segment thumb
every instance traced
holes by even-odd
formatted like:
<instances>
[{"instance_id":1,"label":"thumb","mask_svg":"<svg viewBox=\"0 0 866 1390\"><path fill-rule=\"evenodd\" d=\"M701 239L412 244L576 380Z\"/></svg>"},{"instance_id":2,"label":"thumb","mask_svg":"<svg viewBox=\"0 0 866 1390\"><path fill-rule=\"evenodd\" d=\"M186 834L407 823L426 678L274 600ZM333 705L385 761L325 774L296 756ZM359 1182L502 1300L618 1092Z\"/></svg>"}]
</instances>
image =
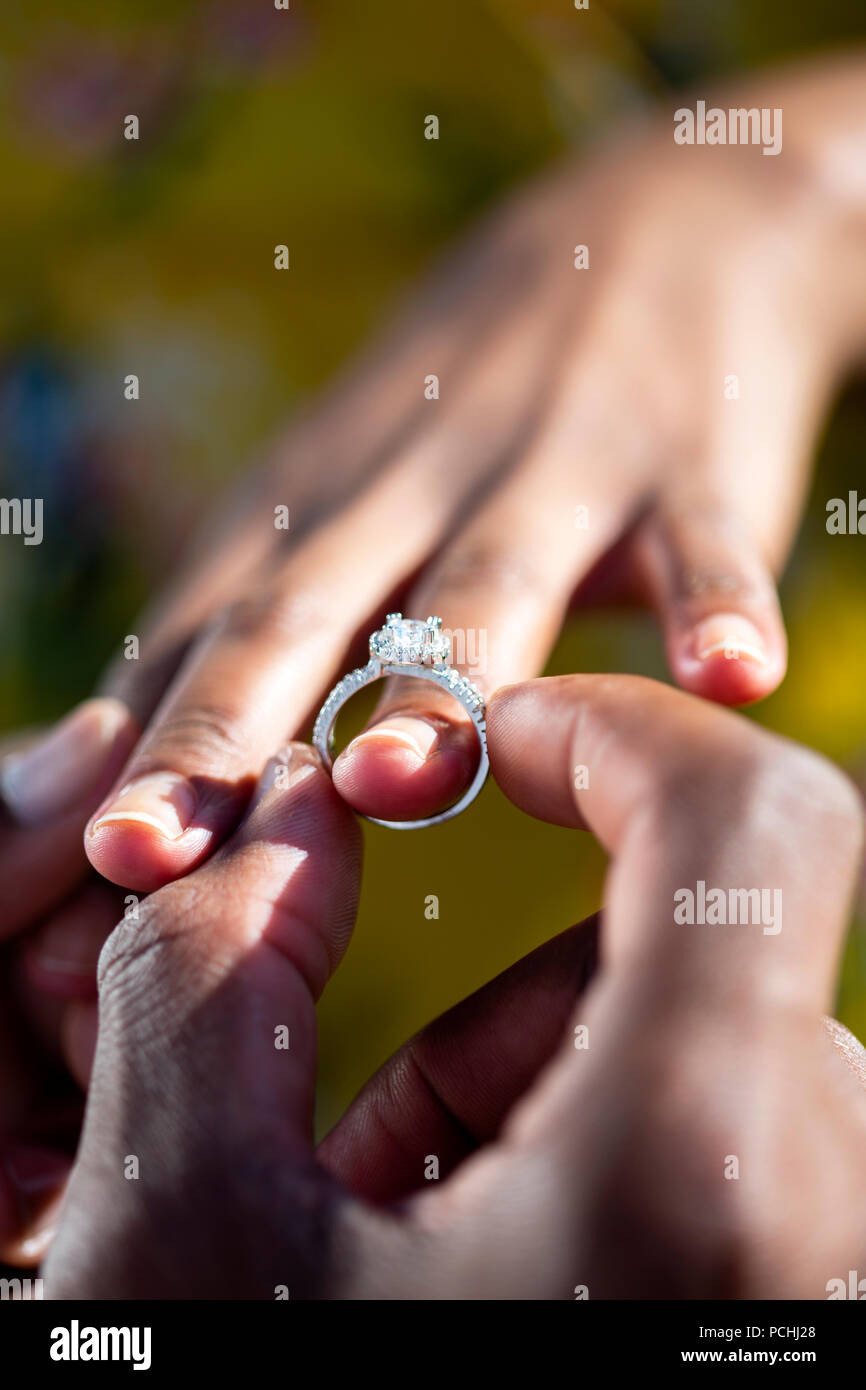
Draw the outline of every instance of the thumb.
<instances>
[{"instance_id":1,"label":"thumb","mask_svg":"<svg viewBox=\"0 0 866 1390\"><path fill-rule=\"evenodd\" d=\"M243 1093L230 1097L230 1113L236 1128L239 1108L289 1118L296 1143L309 1143L315 1049L314 1003L346 949L355 918L360 868L360 834L354 818L337 796L311 748L295 744L266 767L247 815L234 837L201 870L160 890L114 930L99 959L100 1031L93 1076L100 1096L114 1088L119 1053L127 1079L150 1090L149 1076L158 1074L162 1091L167 1079L201 1111L203 1104L225 1098L229 1076L243 1082Z\"/></svg>"},{"instance_id":2,"label":"thumb","mask_svg":"<svg viewBox=\"0 0 866 1390\"><path fill-rule=\"evenodd\" d=\"M97 1297L112 1281L140 1290L177 1287L178 1280L194 1280L197 1288L224 1288L228 1269L243 1270L251 1228L260 1227L270 1199L304 1199L304 1218L287 1240L307 1246L312 1207L329 1200L323 1184L312 1179L312 1124L315 1052L315 1000L346 948L355 916L360 864L360 829L310 749L297 745L266 769L247 817L231 841L200 870L160 890L114 930L99 961L99 1030L82 1140L50 1262L53 1296L84 1286Z\"/></svg>"}]
</instances>

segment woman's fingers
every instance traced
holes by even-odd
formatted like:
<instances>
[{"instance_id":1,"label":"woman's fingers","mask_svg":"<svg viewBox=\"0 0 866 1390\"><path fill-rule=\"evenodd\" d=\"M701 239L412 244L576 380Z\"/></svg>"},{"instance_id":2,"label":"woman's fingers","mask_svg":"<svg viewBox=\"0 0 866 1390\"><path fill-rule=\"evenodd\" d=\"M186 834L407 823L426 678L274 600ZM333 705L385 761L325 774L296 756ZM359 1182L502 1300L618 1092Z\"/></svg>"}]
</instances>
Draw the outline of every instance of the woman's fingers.
<instances>
[{"instance_id":1,"label":"woman's fingers","mask_svg":"<svg viewBox=\"0 0 866 1390\"><path fill-rule=\"evenodd\" d=\"M117 890L96 881L87 884L44 922L7 946L3 969L7 976L0 1068L0 1261L26 1267L40 1263L46 1253L58 1216L59 1206L72 1163L82 1106L79 1094L59 1065L64 1062L78 1085L87 1085L96 1027L96 968L99 951L120 914Z\"/></svg>"},{"instance_id":2,"label":"woman's fingers","mask_svg":"<svg viewBox=\"0 0 866 1390\"><path fill-rule=\"evenodd\" d=\"M432 1155L437 1160L436 1176L443 1178L470 1152L496 1135L506 1115L559 1045L574 1003L596 970L597 920L593 917L547 942L420 1031L374 1075L318 1149L318 1160L351 1191L374 1201L393 1201L424 1186Z\"/></svg>"},{"instance_id":3,"label":"woman's fingers","mask_svg":"<svg viewBox=\"0 0 866 1390\"><path fill-rule=\"evenodd\" d=\"M578 419L565 391L560 404L528 447L519 469L499 487L495 497L464 528L427 570L405 604L409 617L440 616L452 640L452 663L488 695L499 686L530 677L542 669L555 642L574 589L628 522L637 492L636 466L616 439L607 455L585 421ZM334 783L347 801L364 814L396 820L430 816L456 800L471 782L479 750L472 725L456 701L431 683L398 677L388 682L370 726L341 753L334 765ZM582 464L575 479L575 458ZM577 525L584 515L592 524Z\"/></svg>"},{"instance_id":4,"label":"woman's fingers","mask_svg":"<svg viewBox=\"0 0 866 1390\"><path fill-rule=\"evenodd\" d=\"M21 952L29 988L56 999L96 999L97 962L104 942L126 909L133 917L139 911L136 901L125 906L121 891L94 877L43 922L28 932L21 945Z\"/></svg>"},{"instance_id":5,"label":"woman's fingers","mask_svg":"<svg viewBox=\"0 0 866 1390\"><path fill-rule=\"evenodd\" d=\"M27 944L27 935L4 946L0 971L3 998L0 1002L0 1261L22 1266L36 1265L43 1258L56 1220L58 1203L71 1166L82 1110L80 1095L60 1065L60 1038L66 1003L34 988L20 959Z\"/></svg>"},{"instance_id":6,"label":"woman's fingers","mask_svg":"<svg viewBox=\"0 0 866 1390\"><path fill-rule=\"evenodd\" d=\"M59 903L86 874L87 864L81 838L89 815L110 787L134 745L139 730L126 706L112 698L86 700L55 726L5 755L0 766L2 805L0 812L0 937L11 934Z\"/></svg>"},{"instance_id":7,"label":"woman's fingers","mask_svg":"<svg viewBox=\"0 0 866 1390\"><path fill-rule=\"evenodd\" d=\"M756 299L746 284L735 281L725 298L698 375L690 387L691 428L677 435L660 477L656 503L634 537L639 583L663 626L671 672L681 687L723 704L745 704L770 694L784 677L788 653L774 577L787 554L800 517L818 432L833 388L832 374L816 368L814 340L790 305ZM744 272L750 280L761 257L777 271L785 263L791 280L808 283L813 263L803 263L804 248L774 227L765 242L760 239Z\"/></svg>"},{"instance_id":8,"label":"woman's fingers","mask_svg":"<svg viewBox=\"0 0 866 1390\"><path fill-rule=\"evenodd\" d=\"M721 704L743 705L769 695L784 678L787 656L786 636L774 579L745 523L721 501L710 497L689 503L661 503L642 523L632 543L648 597L664 629L669 666L679 686Z\"/></svg>"},{"instance_id":9,"label":"woman's fingers","mask_svg":"<svg viewBox=\"0 0 866 1390\"><path fill-rule=\"evenodd\" d=\"M406 582L470 506L486 476L497 470L514 434L515 417L535 383L535 374L525 369L528 350L524 334L513 327L445 411L404 445L398 457L362 494L305 539L278 568L229 608L189 654L116 788L90 823L86 844L91 862L107 879L148 892L184 874L205 858L237 823L251 785L275 747L299 729L333 678L335 663L386 598ZM523 386L503 403L501 385L520 369ZM492 420L480 442L473 435L479 417ZM262 525L273 526L273 516L263 516Z\"/></svg>"},{"instance_id":10,"label":"woman's fingers","mask_svg":"<svg viewBox=\"0 0 866 1390\"><path fill-rule=\"evenodd\" d=\"M21 1143L5 1145L0 1158L0 1262L20 1268L32 1268L42 1261L53 1236L66 1183L72 1164L71 1155L48 1147Z\"/></svg>"},{"instance_id":11,"label":"woman's fingers","mask_svg":"<svg viewBox=\"0 0 866 1390\"><path fill-rule=\"evenodd\" d=\"M50 729L6 753L0 764L0 789L6 809L17 824L23 827L50 825L66 814L79 808L81 801L93 793L120 735L128 726L128 713L119 702L108 699L87 700Z\"/></svg>"},{"instance_id":12,"label":"woman's fingers","mask_svg":"<svg viewBox=\"0 0 866 1390\"><path fill-rule=\"evenodd\" d=\"M332 651L321 681L333 676L346 611L365 619L421 564L429 549L465 515L472 496L507 457L541 390L556 346L557 325L538 283L545 267L533 257L534 232L517 210L469 239L436 270L427 285L313 407L274 443L262 471L240 485L193 543L183 572L142 618L141 661L115 660L103 688L127 701L143 724L150 718L204 625L234 607L253 609L243 596L271 590L277 628L281 610L302 620L304 607L332 630ZM140 835L127 815L128 835L104 838L92 847L108 877L132 875L155 886L198 861L192 843L173 849ZM179 711L189 722L190 770L207 780L213 760L195 737L194 720L211 723L211 741L248 738L231 702L230 683L215 693L216 707ZM159 816L165 791L182 803L184 790L170 784L142 800L141 814ZM271 583L282 569L285 539L295 548L305 542L303 563L286 569L286 585ZM274 512L277 505L290 506L291 534L274 536ZM320 585L315 556L325 572L343 567L344 585ZM232 819L215 813L204 841L214 843ZM279 728L277 742L291 731L292 720L309 712L298 701ZM231 760L230 779L248 774L241 757ZM251 746L249 759L254 777L261 769L262 759ZM283 646L298 635L284 622ZM370 587L365 578L374 571L378 582ZM351 500L364 487L367 499ZM174 832L179 825L168 807Z\"/></svg>"},{"instance_id":13,"label":"woman's fingers","mask_svg":"<svg viewBox=\"0 0 866 1390\"><path fill-rule=\"evenodd\" d=\"M374 540L371 515L330 527L282 567L275 580L263 581L257 594L231 606L197 643L161 704L116 787L91 820L86 837L86 851L94 867L110 881L148 892L190 871L222 841L238 821L255 780L273 750L300 727L333 674L334 664L379 598L379 584L397 583L405 553L398 553L375 584L362 560L367 544Z\"/></svg>"}]
</instances>

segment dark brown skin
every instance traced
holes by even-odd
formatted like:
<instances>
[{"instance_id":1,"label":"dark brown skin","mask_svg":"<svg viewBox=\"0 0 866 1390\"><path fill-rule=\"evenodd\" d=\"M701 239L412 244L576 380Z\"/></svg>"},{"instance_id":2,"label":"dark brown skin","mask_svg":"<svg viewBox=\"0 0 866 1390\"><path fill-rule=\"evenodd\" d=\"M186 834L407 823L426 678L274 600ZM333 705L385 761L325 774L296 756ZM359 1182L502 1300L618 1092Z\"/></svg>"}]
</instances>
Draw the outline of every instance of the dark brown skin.
<instances>
[{"instance_id":1,"label":"dark brown skin","mask_svg":"<svg viewBox=\"0 0 866 1390\"><path fill-rule=\"evenodd\" d=\"M582 162L548 173L485 221L363 361L275 446L262 467L248 473L224 514L200 539L186 570L139 624L143 659L118 662L105 687L126 700L145 732L91 824L86 853L101 875L136 891L150 891L201 863L234 828L267 758L285 737L297 735L348 657L350 643L399 602L409 614L441 613L448 627L487 635L486 692L541 671L570 603L593 571L596 592L636 599L658 612L677 684L723 704L747 703L773 691L785 671L786 643L774 581L795 533L817 431L836 386L866 349L866 186L861 161L866 59L859 56L766 75L747 90L719 92L719 102L784 108L784 143L776 158L750 146L675 146L672 106ZM471 776L475 743L450 703L414 685L388 688L374 735L342 755L335 774L340 793L358 809L392 819L423 816L456 798ZM273 508L290 506L292 531L275 532ZM590 271L572 267L576 243L591 247ZM428 374L440 376L440 399L423 399ZM739 399L724 394L731 373L739 378ZM588 507L588 528L574 526L578 506ZM32 891L19 874L21 909Z\"/></svg>"},{"instance_id":2,"label":"dark brown skin","mask_svg":"<svg viewBox=\"0 0 866 1390\"><path fill-rule=\"evenodd\" d=\"M767 695L785 673L785 639L772 576L782 564L796 526L816 430L835 386L864 354L866 187L862 163L866 60L860 55L766 76L731 102L784 107L784 153L769 159L753 148L675 148L670 111L643 133L629 132L589 160L547 176L491 217L366 358L281 440L198 544L187 569L142 621L142 661L120 662L105 680L98 739L83 740L80 720L94 725L93 703L75 713L66 743L76 753L77 785L65 785L62 804L16 800L0 763L8 809L0 812L0 986L7 1000L0 1047L0 1257L36 1261L46 1244L32 1233L69 1165L76 1127L43 1111L45 1068L84 1074L69 1000L92 991L95 956L124 899L90 871L141 893L183 876L214 853L236 827L267 758L287 736L297 734L348 657L350 640L395 606L488 633L487 691L541 670L572 597L584 597L591 566L606 596L637 597L660 615L676 682L708 699L733 704ZM457 796L471 773L475 736L418 682L387 688L373 737L356 741L335 765L335 785L349 805L395 819L427 814ZM765 660L747 643L737 661L697 638L704 621L725 635L745 620L757 630ZM191 828L171 839L152 817L187 808L189 782L195 799ZM143 797L117 794L133 778L152 771L173 778ZM572 270L572 248L578 240L592 247L591 272ZM431 370L441 376L441 400L423 401L420 386ZM293 508L289 539L273 529L273 506ZM741 378L742 399L727 401L721 388L729 371ZM590 530L574 530L572 512L589 504ZM53 745L45 755L55 786L61 757ZM19 765L17 783L32 791L37 775Z\"/></svg>"},{"instance_id":3,"label":"dark brown skin","mask_svg":"<svg viewBox=\"0 0 866 1390\"><path fill-rule=\"evenodd\" d=\"M316 999L347 945L356 907L359 828L308 750L293 749L288 790L278 790L269 771L241 828L205 866L149 898L139 923L121 925L107 943L100 966L101 1019L81 1151L44 1272L47 1297L273 1297L279 1284L299 1298L569 1298L583 1285L592 1297L825 1297L826 1284L866 1257L866 1100L860 1044L824 1023L863 841L860 806L852 786L826 762L704 702L639 678L582 676L535 682L498 692L488 714L493 771L507 795L532 815L593 831L612 855L602 917L558 937L426 1029L388 1063L314 1155L311 1138ZM685 926L673 922L673 892L700 879L715 885L780 887L785 907L781 932L766 936L759 925ZM96 1006L74 1004L81 1058ZM590 789L573 791L573 768L589 768ZM274 1027L291 1028L290 1050L274 1049ZM424 1182L425 1162L439 1155L440 1182ZM129 1154L140 1162L137 1182L123 1176ZM573 1046L577 1025L588 1028L588 1049ZM733 1155L741 1176L724 1176Z\"/></svg>"}]
</instances>

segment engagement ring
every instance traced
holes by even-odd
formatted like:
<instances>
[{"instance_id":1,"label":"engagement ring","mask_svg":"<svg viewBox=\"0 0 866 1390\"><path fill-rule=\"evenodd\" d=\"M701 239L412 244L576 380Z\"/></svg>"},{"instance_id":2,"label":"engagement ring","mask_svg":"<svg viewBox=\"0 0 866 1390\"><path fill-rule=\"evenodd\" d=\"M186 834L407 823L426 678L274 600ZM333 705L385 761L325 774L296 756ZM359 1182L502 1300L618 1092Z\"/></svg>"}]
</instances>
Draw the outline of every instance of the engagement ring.
<instances>
[{"instance_id":1,"label":"engagement ring","mask_svg":"<svg viewBox=\"0 0 866 1390\"><path fill-rule=\"evenodd\" d=\"M377 824L396 829L419 828L443 822L461 813L476 797L488 774L488 763L484 699L477 687L450 665L451 648L450 639L442 630L442 618L428 617L426 621L404 618L400 613L388 614L384 626L371 634L369 641L370 659L366 666L356 669L342 678L327 697L317 717L313 732L313 742L329 771L333 762L334 728L339 710L360 689L385 676L402 675L431 681L455 697L470 716L480 744L479 764L471 786L454 805L429 818L407 821L392 821L366 817Z\"/></svg>"}]
</instances>

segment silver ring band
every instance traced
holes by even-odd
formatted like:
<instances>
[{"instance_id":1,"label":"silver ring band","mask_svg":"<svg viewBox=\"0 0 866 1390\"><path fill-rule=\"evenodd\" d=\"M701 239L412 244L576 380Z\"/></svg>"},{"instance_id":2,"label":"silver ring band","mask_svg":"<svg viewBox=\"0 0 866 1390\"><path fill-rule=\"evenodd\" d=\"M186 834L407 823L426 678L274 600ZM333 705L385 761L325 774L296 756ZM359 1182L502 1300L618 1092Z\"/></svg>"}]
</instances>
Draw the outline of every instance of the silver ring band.
<instances>
[{"instance_id":1,"label":"silver ring band","mask_svg":"<svg viewBox=\"0 0 866 1390\"><path fill-rule=\"evenodd\" d=\"M393 829L408 829L421 828L444 822L458 815L471 804L483 786L489 771L486 731L485 703L476 686L449 666L423 666L415 663L405 664L386 663L373 656L366 665L349 673L340 680L324 701L313 730L313 743L329 771L332 767L335 723L340 710L357 691L386 676L406 676L430 681L454 696L470 716L480 744L479 764L473 782L460 800L440 813L424 819L395 821L364 817L374 823Z\"/></svg>"}]
</instances>

